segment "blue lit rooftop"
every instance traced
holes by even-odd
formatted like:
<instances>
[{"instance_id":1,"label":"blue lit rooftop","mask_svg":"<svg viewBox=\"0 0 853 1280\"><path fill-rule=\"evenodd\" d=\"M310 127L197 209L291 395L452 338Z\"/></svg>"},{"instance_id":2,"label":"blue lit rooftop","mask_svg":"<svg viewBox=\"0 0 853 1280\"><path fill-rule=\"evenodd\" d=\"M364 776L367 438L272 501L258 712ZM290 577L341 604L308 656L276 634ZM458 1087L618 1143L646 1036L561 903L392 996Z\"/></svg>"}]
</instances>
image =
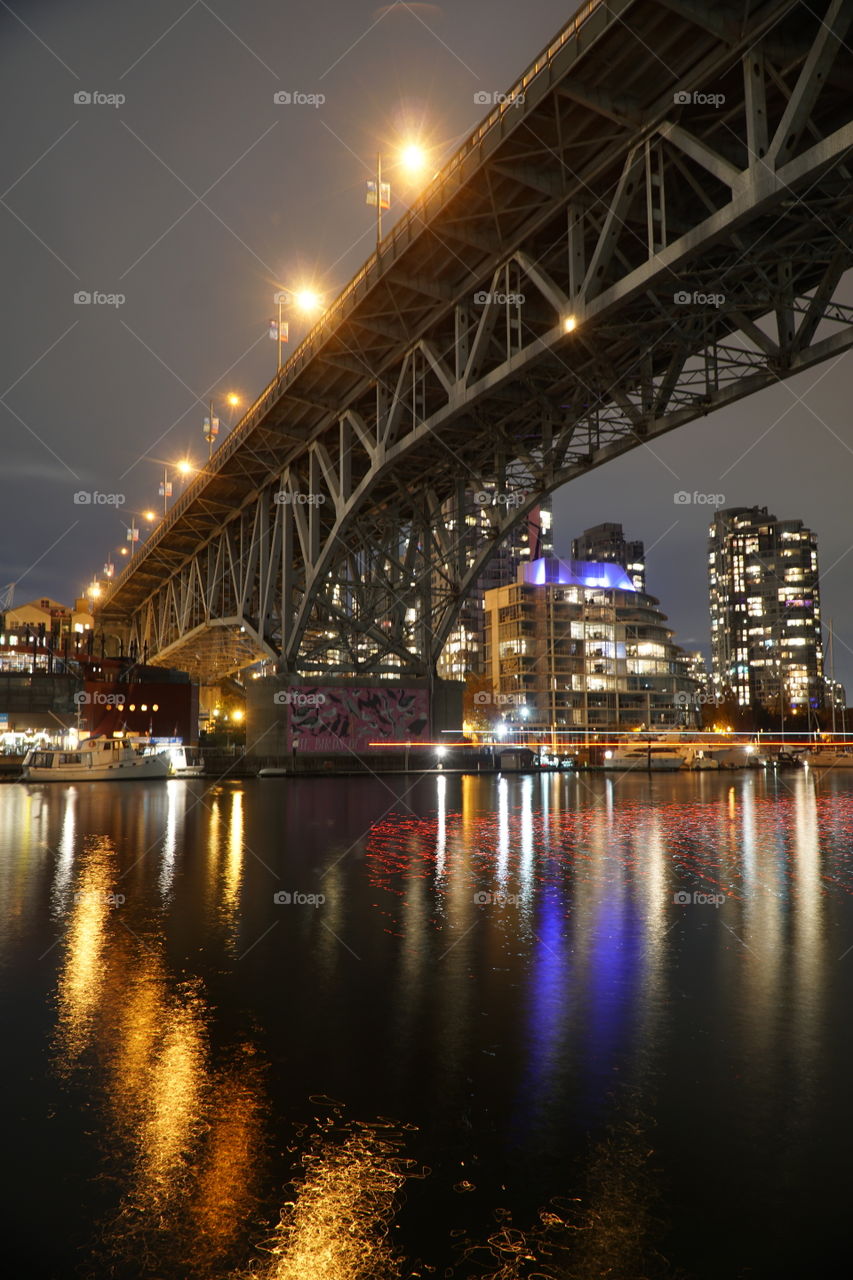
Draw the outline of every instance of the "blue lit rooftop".
<instances>
[{"instance_id":1,"label":"blue lit rooftop","mask_svg":"<svg viewBox=\"0 0 853 1280\"><path fill-rule=\"evenodd\" d=\"M538 559L519 568L519 577L522 582L535 585L554 584L598 588L626 590L635 592L636 588L624 568L614 563L577 560L565 560L549 557Z\"/></svg>"}]
</instances>

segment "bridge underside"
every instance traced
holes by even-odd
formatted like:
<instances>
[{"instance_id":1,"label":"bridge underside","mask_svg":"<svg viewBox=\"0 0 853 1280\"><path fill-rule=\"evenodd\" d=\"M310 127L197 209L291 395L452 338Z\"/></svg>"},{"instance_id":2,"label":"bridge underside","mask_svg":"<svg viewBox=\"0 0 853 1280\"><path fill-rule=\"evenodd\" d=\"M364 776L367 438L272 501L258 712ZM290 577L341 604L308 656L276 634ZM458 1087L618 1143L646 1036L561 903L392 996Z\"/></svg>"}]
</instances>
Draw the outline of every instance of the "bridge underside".
<instances>
[{"instance_id":1,"label":"bridge underside","mask_svg":"<svg viewBox=\"0 0 853 1280\"><path fill-rule=\"evenodd\" d=\"M125 619L141 650L210 678L275 654L286 672L426 673L433 669L462 601L500 541L543 495L634 447L846 351L853 343L853 311L837 300L844 274L853 264L853 57L845 40L853 20L853 0L823 0L815 7L779 0L706 10L690 0L625 0L596 7L573 34L560 39L524 85L525 103L507 110L441 176L243 421L115 586L104 610L105 621Z\"/></svg>"},{"instance_id":2,"label":"bridge underside","mask_svg":"<svg viewBox=\"0 0 853 1280\"><path fill-rule=\"evenodd\" d=\"M138 651L141 658L152 665L168 667L186 671L204 683L214 684L241 670L265 660L277 659L276 651L270 649L242 618L232 617L205 621L152 654L145 640Z\"/></svg>"}]
</instances>

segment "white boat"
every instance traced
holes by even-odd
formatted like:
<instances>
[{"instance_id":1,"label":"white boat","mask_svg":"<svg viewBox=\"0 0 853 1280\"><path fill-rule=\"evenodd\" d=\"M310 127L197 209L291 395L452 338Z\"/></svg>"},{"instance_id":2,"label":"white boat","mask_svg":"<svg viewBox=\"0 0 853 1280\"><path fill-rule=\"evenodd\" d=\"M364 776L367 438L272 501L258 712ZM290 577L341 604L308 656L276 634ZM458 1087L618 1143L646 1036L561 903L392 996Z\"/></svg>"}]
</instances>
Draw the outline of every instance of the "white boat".
<instances>
[{"instance_id":1,"label":"white boat","mask_svg":"<svg viewBox=\"0 0 853 1280\"><path fill-rule=\"evenodd\" d=\"M685 764L686 756L685 750L671 745L652 742L626 744L605 752L603 764L604 769L625 771L630 769L673 772L679 770Z\"/></svg>"},{"instance_id":2,"label":"white boat","mask_svg":"<svg viewBox=\"0 0 853 1280\"><path fill-rule=\"evenodd\" d=\"M853 768L853 752L829 748L819 749L807 751L800 756L801 761L811 768Z\"/></svg>"},{"instance_id":3,"label":"white boat","mask_svg":"<svg viewBox=\"0 0 853 1280\"><path fill-rule=\"evenodd\" d=\"M169 773L171 777L182 778L195 778L205 776L205 768L199 752L196 748L180 745L170 746L168 753L169 761Z\"/></svg>"},{"instance_id":4,"label":"white boat","mask_svg":"<svg viewBox=\"0 0 853 1280\"><path fill-rule=\"evenodd\" d=\"M144 738L91 738L80 742L76 748L34 748L27 753L22 766L22 776L25 781L66 782L144 780L166 778L169 774L169 759L167 754Z\"/></svg>"}]
</instances>

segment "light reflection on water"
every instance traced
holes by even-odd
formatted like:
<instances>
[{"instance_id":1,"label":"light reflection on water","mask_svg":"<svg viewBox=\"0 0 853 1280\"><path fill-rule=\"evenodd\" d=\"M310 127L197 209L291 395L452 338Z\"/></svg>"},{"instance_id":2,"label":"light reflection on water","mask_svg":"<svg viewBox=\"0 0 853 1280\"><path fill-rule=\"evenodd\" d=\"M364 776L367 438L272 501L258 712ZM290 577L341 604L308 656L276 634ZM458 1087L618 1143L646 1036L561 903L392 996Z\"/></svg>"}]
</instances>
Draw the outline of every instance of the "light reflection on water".
<instances>
[{"instance_id":1,"label":"light reflection on water","mask_svg":"<svg viewBox=\"0 0 853 1280\"><path fill-rule=\"evenodd\" d=\"M853 941L843 909L853 891L853 791L796 775L782 788L761 777L709 778L430 777L399 801L365 780L205 788L184 783L128 788L5 788L0 791L0 873L8 907L0 923L0 973L12 965L27 932L55 970L52 1069L67 1088L86 1086L101 1153L91 1175L113 1178L116 1194L93 1228L93 1274L148 1274L222 1280L250 1265L266 1280L321 1276L345 1280L452 1269L454 1275L551 1275L545 1254L560 1260L559 1276L594 1276L607 1259L613 1276L668 1273L656 1250L667 1185L652 1153L659 1141L680 1169L691 1146L667 1100L674 1070L687 1070L694 1105L711 1106L735 1161L780 1160L787 1192L814 1174L797 1171L812 1125L827 1122L824 1083L846 976L837 959ZM278 888L323 892L322 908L277 907L272 896ZM318 1086L344 1099L331 1115L306 1101ZM723 895L722 906L675 902L676 892ZM456 1198L459 1238L451 1248L448 1196ZM534 1187L543 1214L537 1225L529 1199ZM704 1273L681 1241L681 1262ZM434 1169L415 1194L424 1163ZM278 1188L295 1176L290 1199Z\"/></svg>"}]
</instances>

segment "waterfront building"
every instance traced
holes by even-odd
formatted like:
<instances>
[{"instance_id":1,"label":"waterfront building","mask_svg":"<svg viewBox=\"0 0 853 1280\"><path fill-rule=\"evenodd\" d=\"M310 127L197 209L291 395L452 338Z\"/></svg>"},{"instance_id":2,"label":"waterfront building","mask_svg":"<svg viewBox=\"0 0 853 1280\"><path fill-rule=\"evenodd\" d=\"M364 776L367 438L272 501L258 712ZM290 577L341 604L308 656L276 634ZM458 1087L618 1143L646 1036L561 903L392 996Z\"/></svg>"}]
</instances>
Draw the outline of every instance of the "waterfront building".
<instances>
[{"instance_id":1,"label":"waterfront building","mask_svg":"<svg viewBox=\"0 0 853 1280\"><path fill-rule=\"evenodd\" d=\"M680 727L688 721L685 712L693 687L684 653L675 643L657 599L637 590L623 566L547 557L519 567L515 583L487 591L485 601L485 643L486 673L509 720L547 731L664 729Z\"/></svg>"},{"instance_id":2,"label":"waterfront building","mask_svg":"<svg viewBox=\"0 0 853 1280\"><path fill-rule=\"evenodd\" d=\"M726 509L717 513L709 532L709 575L713 679L716 693L723 696L730 692L741 706L800 711L822 708L825 698L820 606L817 536L799 520L779 520L764 507Z\"/></svg>"},{"instance_id":3,"label":"waterfront building","mask_svg":"<svg viewBox=\"0 0 853 1280\"><path fill-rule=\"evenodd\" d=\"M484 671L485 619L485 596L487 591L514 582L519 567L553 553L553 541L551 501L549 496L535 507L516 526L490 559L474 588L462 605L457 621L442 651L437 667L439 677L450 680L464 680L468 674L481 675ZM496 497L490 490L476 494L477 499L489 498L488 502L478 501L465 517L470 529L487 528L489 507ZM447 523L452 532L454 526L452 517Z\"/></svg>"},{"instance_id":4,"label":"waterfront building","mask_svg":"<svg viewBox=\"0 0 853 1280\"><path fill-rule=\"evenodd\" d=\"M0 616L0 633L9 636L49 636L55 641L65 634L81 635L92 628L93 620L90 602L84 597L77 598L72 608L51 598L43 597L19 605L6 608ZM13 644L17 641L6 641Z\"/></svg>"},{"instance_id":5,"label":"waterfront building","mask_svg":"<svg viewBox=\"0 0 853 1280\"><path fill-rule=\"evenodd\" d=\"M580 537L574 539L572 543L572 558L576 560L616 564L625 569L636 590L644 593L646 589L646 572L644 543L639 540L626 540L621 523L606 522L586 529Z\"/></svg>"}]
</instances>

